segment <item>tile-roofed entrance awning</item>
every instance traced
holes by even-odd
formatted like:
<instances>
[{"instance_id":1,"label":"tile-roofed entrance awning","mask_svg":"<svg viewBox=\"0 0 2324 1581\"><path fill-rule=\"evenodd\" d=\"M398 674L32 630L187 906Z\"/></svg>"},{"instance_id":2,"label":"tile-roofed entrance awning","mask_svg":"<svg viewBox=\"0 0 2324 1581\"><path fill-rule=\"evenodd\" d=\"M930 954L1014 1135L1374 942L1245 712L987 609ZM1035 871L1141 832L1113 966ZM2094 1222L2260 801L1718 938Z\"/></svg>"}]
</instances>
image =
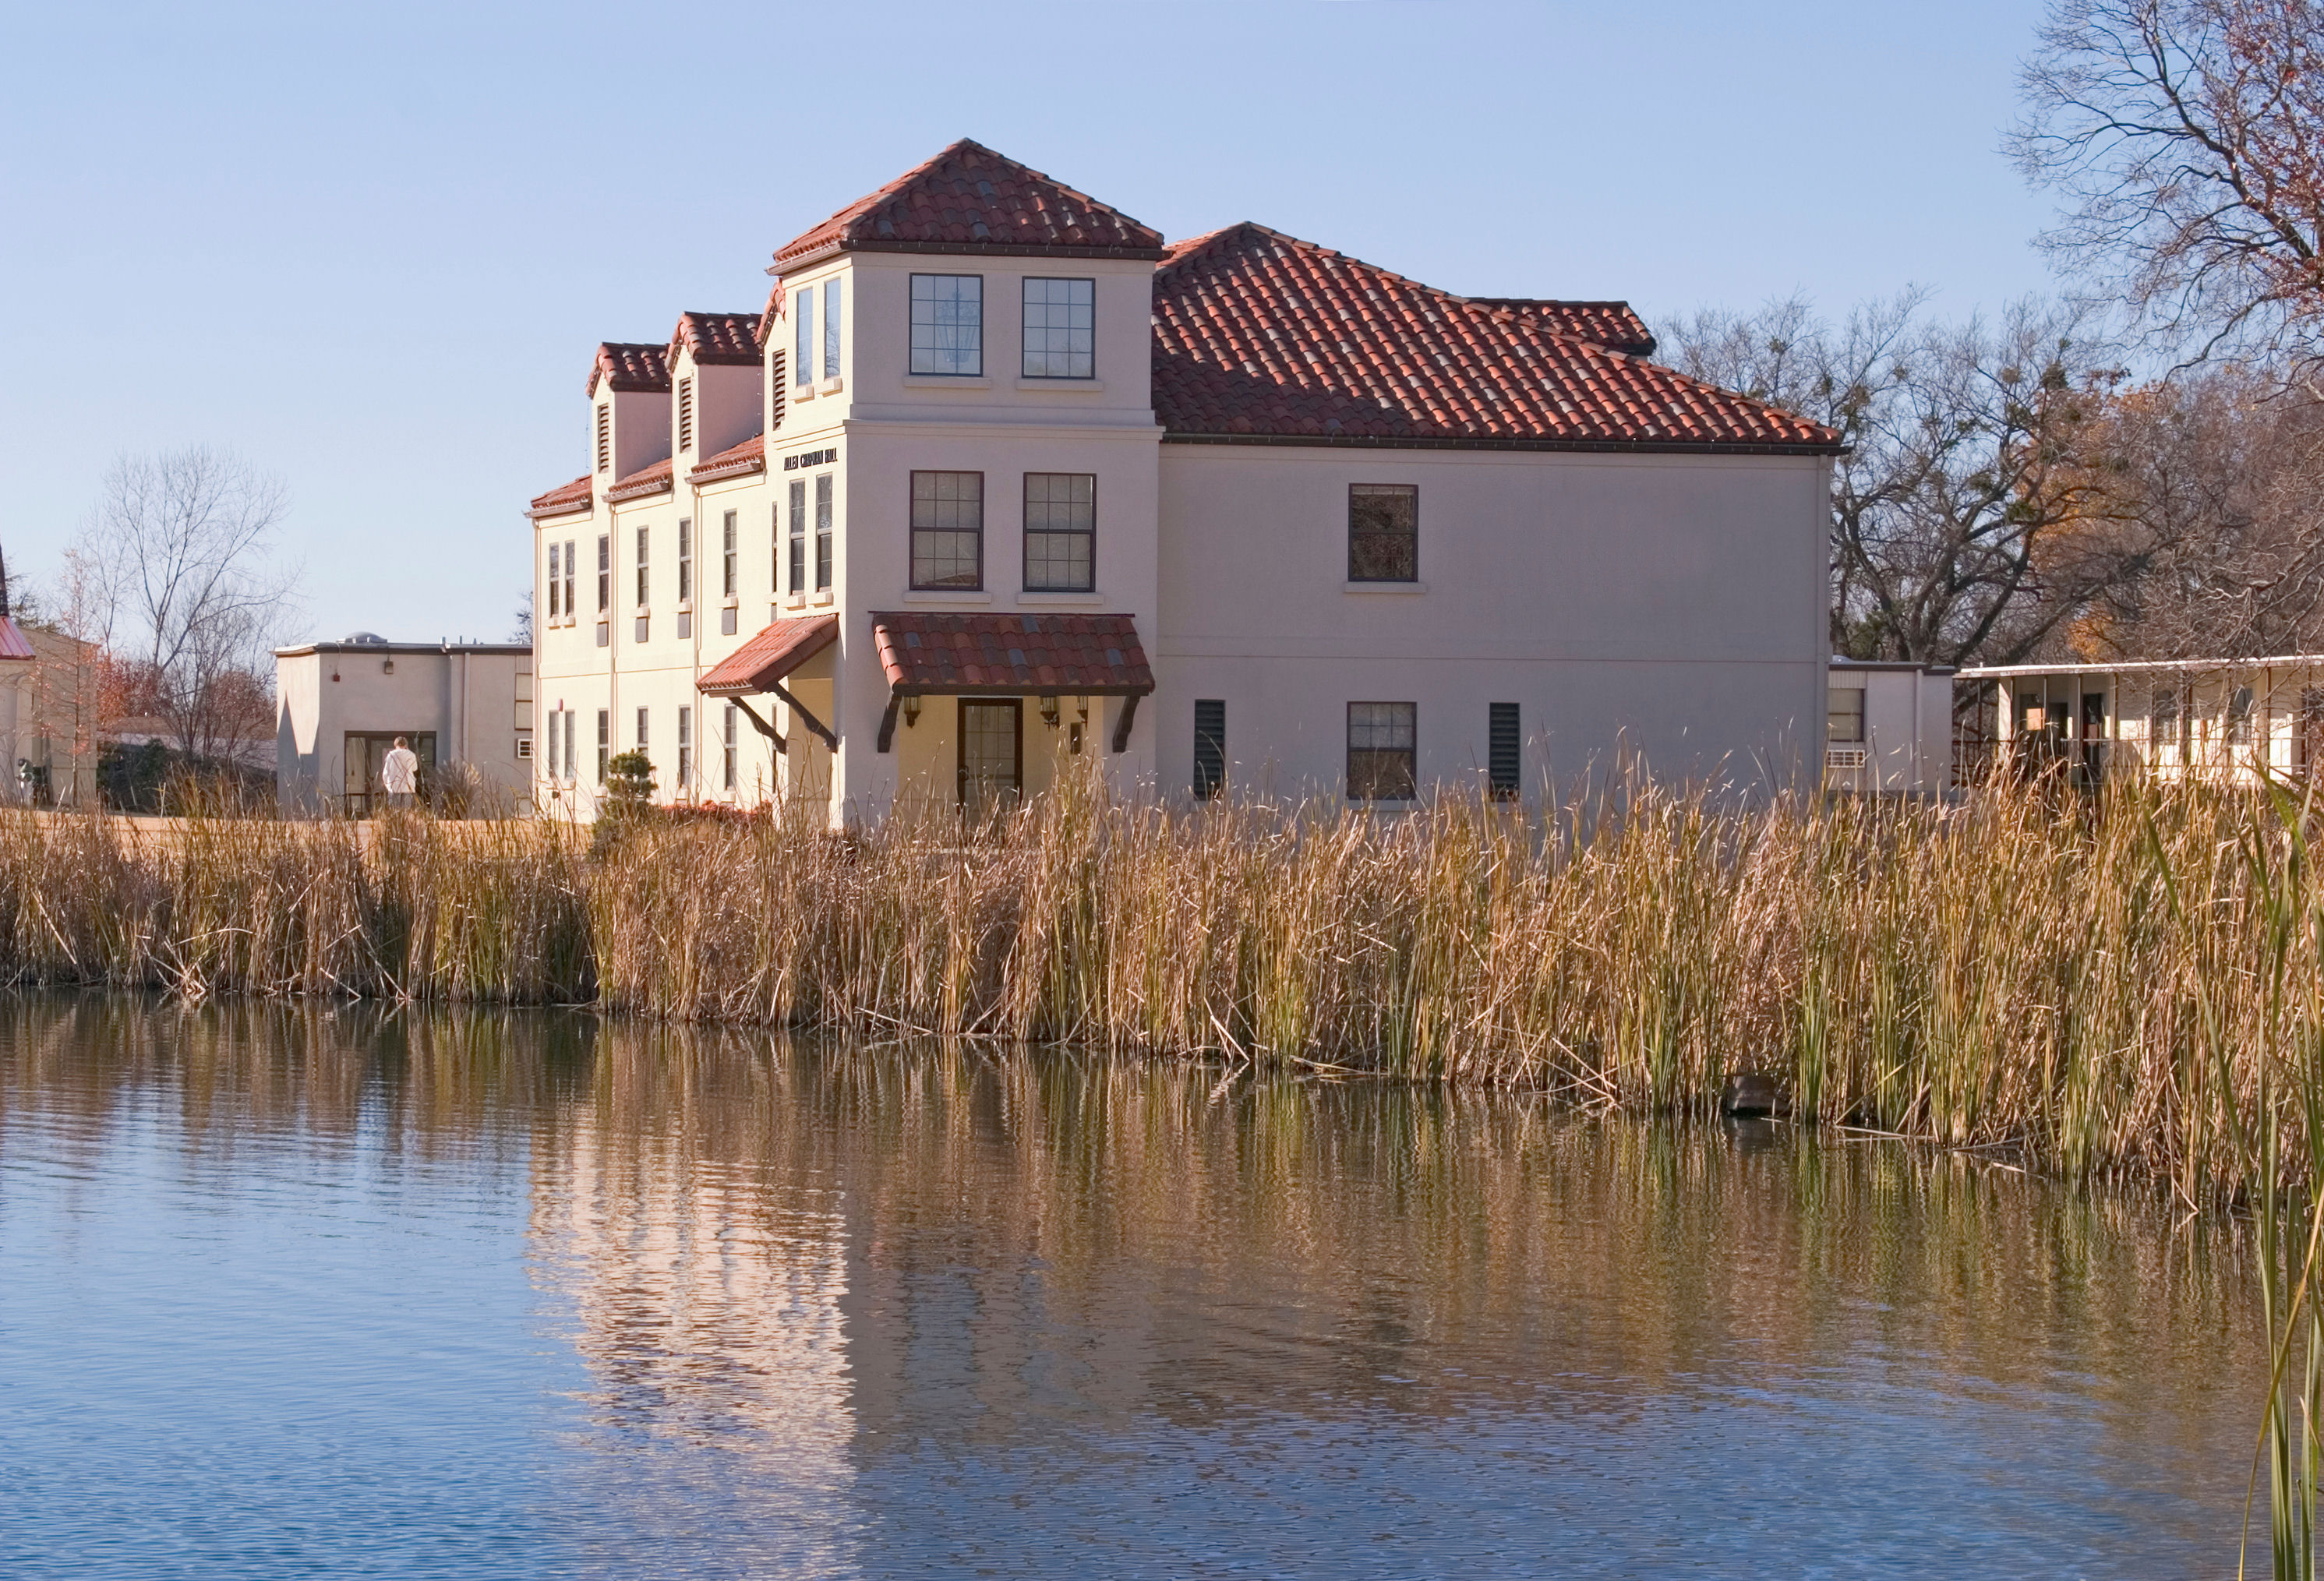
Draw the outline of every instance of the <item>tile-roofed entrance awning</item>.
<instances>
[{"instance_id":1,"label":"tile-roofed entrance awning","mask_svg":"<svg viewBox=\"0 0 2324 1581\"><path fill-rule=\"evenodd\" d=\"M810 618L781 620L771 623L699 678L696 689L705 696L733 697L767 693L838 638L839 616L828 614Z\"/></svg>"},{"instance_id":2,"label":"tile-roofed entrance awning","mask_svg":"<svg viewBox=\"0 0 2324 1581\"><path fill-rule=\"evenodd\" d=\"M926 694L1011 695L1036 694L1121 696L1126 700L1114 727L1112 751L1125 751L1139 698L1155 690L1154 677L1130 613L1093 614L873 612L874 640L891 691L878 738L879 750L889 750L899 702Z\"/></svg>"},{"instance_id":3,"label":"tile-roofed entrance awning","mask_svg":"<svg viewBox=\"0 0 2324 1581\"><path fill-rule=\"evenodd\" d=\"M1154 678L1130 615L1124 613L1075 614L934 613L873 612L875 642L891 689L896 694L1064 693L1086 695L1139 695L1154 691Z\"/></svg>"}]
</instances>

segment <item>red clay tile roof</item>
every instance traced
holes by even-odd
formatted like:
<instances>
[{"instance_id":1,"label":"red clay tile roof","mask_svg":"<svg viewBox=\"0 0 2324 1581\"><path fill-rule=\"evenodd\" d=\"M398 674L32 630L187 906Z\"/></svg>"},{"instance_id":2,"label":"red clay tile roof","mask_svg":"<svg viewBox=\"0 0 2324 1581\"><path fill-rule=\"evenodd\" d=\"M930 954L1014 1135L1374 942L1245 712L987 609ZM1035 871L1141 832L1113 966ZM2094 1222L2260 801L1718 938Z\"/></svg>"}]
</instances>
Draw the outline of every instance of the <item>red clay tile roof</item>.
<instances>
[{"instance_id":1,"label":"red clay tile roof","mask_svg":"<svg viewBox=\"0 0 2324 1581\"><path fill-rule=\"evenodd\" d=\"M604 492L608 502L621 502L670 491L674 488L672 460L666 458L611 483Z\"/></svg>"},{"instance_id":2,"label":"red clay tile roof","mask_svg":"<svg viewBox=\"0 0 2324 1581\"><path fill-rule=\"evenodd\" d=\"M766 304L758 317L754 336L758 346L763 351L775 332L776 326L782 317L786 296L782 282L778 279L772 284Z\"/></svg>"},{"instance_id":3,"label":"red clay tile roof","mask_svg":"<svg viewBox=\"0 0 2324 1581\"><path fill-rule=\"evenodd\" d=\"M1176 247L1156 274L1153 400L1167 439L1223 442L1487 446L1515 447L1833 453L1841 442L1833 430L1552 327L1553 314L1462 299L1330 250L1247 223Z\"/></svg>"},{"instance_id":4,"label":"red clay tile roof","mask_svg":"<svg viewBox=\"0 0 2324 1581\"><path fill-rule=\"evenodd\" d=\"M615 391L667 391L670 387L666 345L635 343L602 343L596 350L586 392L594 395L602 379Z\"/></svg>"},{"instance_id":5,"label":"red clay tile roof","mask_svg":"<svg viewBox=\"0 0 2324 1581\"><path fill-rule=\"evenodd\" d=\"M1649 357L1658 346L1655 336L1627 301L1469 297L1453 299L1479 307L1538 320L1545 331L1583 340L1631 356Z\"/></svg>"},{"instance_id":6,"label":"red clay tile roof","mask_svg":"<svg viewBox=\"0 0 2324 1581\"><path fill-rule=\"evenodd\" d=\"M1161 234L1083 194L965 138L779 249L774 257L778 271L835 251L1039 253L1061 253L1158 259L1165 254Z\"/></svg>"},{"instance_id":7,"label":"red clay tile roof","mask_svg":"<svg viewBox=\"0 0 2324 1581\"><path fill-rule=\"evenodd\" d=\"M1129 613L1063 615L874 611L872 615L875 641L892 691L901 694L1057 692L1084 694L1141 694L1154 690L1154 677Z\"/></svg>"},{"instance_id":8,"label":"red clay tile roof","mask_svg":"<svg viewBox=\"0 0 2324 1581\"><path fill-rule=\"evenodd\" d=\"M528 513L531 517L541 518L587 510L592 507L592 476L586 473L567 483L549 491L532 500Z\"/></svg>"},{"instance_id":9,"label":"red clay tile roof","mask_svg":"<svg viewBox=\"0 0 2324 1581\"><path fill-rule=\"evenodd\" d=\"M28 639L12 617L0 614L0 660L23 661L35 659L37 656Z\"/></svg>"},{"instance_id":10,"label":"red clay tile roof","mask_svg":"<svg viewBox=\"0 0 2324 1581\"><path fill-rule=\"evenodd\" d=\"M702 483L764 471L765 463L765 437L761 434L706 458L689 469L688 483Z\"/></svg>"},{"instance_id":11,"label":"red clay tile roof","mask_svg":"<svg viewBox=\"0 0 2324 1581\"><path fill-rule=\"evenodd\" d=\"M840 618L835 613L812 617L780 620L771 623L698 679L696 690L706 695L742 695L765 692L837 639Z\"/></svg>"},{"instance_id":12,"label":"red clay tile roof","mask_svg":"<svg viewBox=\"0 0 2324 1581\"><path fill-rule=\"evenodd\" d=\"M666 364L675 364L682 345L690 351L696 365L756 365L761 360L758 314L683 312L665 352Z\"/></svg>"}]
</instances>

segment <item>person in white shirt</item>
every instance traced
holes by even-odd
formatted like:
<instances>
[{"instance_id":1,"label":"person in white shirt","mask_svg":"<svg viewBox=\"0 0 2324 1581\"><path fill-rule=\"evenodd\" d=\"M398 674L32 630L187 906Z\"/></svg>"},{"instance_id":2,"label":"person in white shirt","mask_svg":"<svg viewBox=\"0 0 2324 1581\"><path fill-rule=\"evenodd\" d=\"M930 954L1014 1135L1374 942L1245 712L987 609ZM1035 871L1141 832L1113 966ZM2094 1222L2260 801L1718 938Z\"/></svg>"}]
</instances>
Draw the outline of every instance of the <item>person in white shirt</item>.
<instances>
[{"instance_id":1,"label":"person in white shirt","mask_svg":"<svg viewBox=\"0 0 2324 1581\"><path fill-rule=\"evenodd\" d=\"M410 749L407 738L400 736L395 739L393 747L382 762L382 781L391 809L409 809L413 804L419 768L419 758Z\"/></svg>"}]
</instances>

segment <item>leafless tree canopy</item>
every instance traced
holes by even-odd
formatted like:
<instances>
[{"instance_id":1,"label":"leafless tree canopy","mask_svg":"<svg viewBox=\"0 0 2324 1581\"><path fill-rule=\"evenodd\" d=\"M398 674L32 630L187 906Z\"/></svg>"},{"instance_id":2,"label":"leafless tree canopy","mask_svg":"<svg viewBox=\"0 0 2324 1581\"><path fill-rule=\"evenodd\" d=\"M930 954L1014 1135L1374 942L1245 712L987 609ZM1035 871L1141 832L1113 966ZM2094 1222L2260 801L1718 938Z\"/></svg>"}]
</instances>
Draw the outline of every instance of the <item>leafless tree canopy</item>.
<instances>
[{"instance_id":1,"label":"leafless tree canopy","mask_svg":"<svg viewBox=\"0 0 2324 1581\"><path fill-rule=\"evenodd\" d=\"M1852 656L1937 663L2008 662L2039 651L2096 589L2126 574L2116 542L2069 530L2103 505L2102 491L2080 464L2079 437L2093 418L2105 372L2081 338L2083 314L2032 300L2010 306L1997 326L1935 324L1923 317L1924 293L1910 290L1828 325L1801 299L1775 302L1753 314L1700 313L1664 336L1674 366L1692 375L1779 405L1839 429L1851 451L1836 464L1832 501L1834 650Z\"/></svg>"},{"instance_id":2,"label":"leafless tree canopy","mask_svg":"<svg viewBox=\"0 0 2324 1581\"><path fill-rule=\"evenodd\" d=\"M2043 241L2095 298L2121 305L2162 343L2202 358L2224 347L2286 352L2312 376L2324 326L2324 6L2314 0L2053 0L2037 52L2022 71L2025 115L2007 138L2009 150L2034 179L2063 194L2068 212Z\"/></svg>"},{"instance_id":3,"label":"leafless tree canopy","mask_svg":"<svg viewBox=\"0 0 2324 1581\"><path fill-rule=\"evenodd\" d=\"M272 561L272 532L286 512L281 483L229 455L199 446L160 455L122 458L105 474L97 510L71 552L97 590L99 638L112 651L134 707L149 707L166 720L184 749L201 757L226 757L270 728L268 648L290 609L296 573Z\"/></svg>"}]
</instances>

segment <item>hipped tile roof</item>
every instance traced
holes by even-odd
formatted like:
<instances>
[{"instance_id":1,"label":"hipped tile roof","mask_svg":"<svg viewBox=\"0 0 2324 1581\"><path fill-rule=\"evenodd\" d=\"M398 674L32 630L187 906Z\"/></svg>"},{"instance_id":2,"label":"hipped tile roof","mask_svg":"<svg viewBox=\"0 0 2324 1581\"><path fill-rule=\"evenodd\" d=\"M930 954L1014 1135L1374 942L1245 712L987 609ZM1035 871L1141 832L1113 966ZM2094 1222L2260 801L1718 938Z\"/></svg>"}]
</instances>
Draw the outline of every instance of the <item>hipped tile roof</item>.
<instances>
[{"instance_id":1,"label":"hipped tile roof","mask_svg":"<svg viewBox=\"0 0 2324 1581\"><path fill-rule=\"evenodd\" d=\"M1126 257L1160 258L1165 245L1159 233L1082 193L965 138L782 246L774 255L778 271L833 251L908 251L1098 253Z\"/></svg>"},{"instance_id":2,"label":"hipped tile roof","mask_svg":"<svg viewBox=\"0 0 2324 1581\"><path fill-rule=\"evenodd\" d=\"M531 501L528 514L535 519L588 510L593 504L592 476L586 473L571 482L537 496Z\"/></svg>"},{"instance_id":3,"label":"hipped tile roof","mask_svg":"<svg viewBox=\"0 0 2324 1581\"><path fill-rule=\"evenodd\" d=\"M1154 690L1154 678L1130 613L1052 614L873 612L874 639L892 691L899 693L1063 693L1084 694L1141 694Z\"/></svg>"},{"instance_id":4,"label":"hipped tile roof","mask_svg":"<svg viewBox=\"0 0 2324 1581\"><path fill-rule=\"evenodd\" d=\"M1627 301L1468 297L1453 299L1471 305L1539 320L1544 329L1594 344L1631 356L1650 357L1658 346L1655 336Z\"/></svg>"},{"instance_id":5,"label":"hipped tile roof","mask_svg":"<svg viewBox=\"0 0 2324 1581\"><path fill-rule=\"evenodd\" d=\"M602 343L597 349L586 386L586 394L594 395L602 379L616 392L669 391L667 345L635 343Z\"/></svg>"},{"instance_id":6,"label":"hipped tile roof","mask_svg":"<svg viewBox=\"0 0 2324 1581\"><path fill-rule=\"evenodd\" d=\"M755 365L761 361L760 315L746 313L712 313L683 312L665 352L666 364L675 364L681 346L689 351L696 365Z\"/></svg>"},{"instance_id":7,"label":"hipped tile roof","mask_svg":"<svg viewBox=\"0 0 2324 1581\"><path fill-rule=\"evenodd\" d=\"M696 690L706 695L743 695L765 692L834 641L838 634L839 617L834 613L812 617L780 620L766 627L696 681Z\"/></svg>"},{"instance_id":8,"label":"hipped tile roof","mask_svg":"<svg viewBox=\"0 0 2324 1581\"><path fill-rule=\"evenodd\" d=\"M37 655L25 635L12 617L0 614L0 660L26 661L36 659Z\"/></svg>"},{"instance_id":9,"label":"hipped tile roof","mask_svg":"<svg viewBox=\"0 0 2324 1581\"><path fill-rule=\"evenodd\" d=\"M1167 437L1254 442L1506 445L1514 447L1834 452L1840 446L1835 431L1579 336L1541 303L1520 306L1467 301L1314 244L1247 223L1177 246L1156 274L1153 401Z\"/></svg>"},{"instance_id":10,"label":"hipped tile roof","mask_svg":"<svg viewBox=\"0 0 2324 1581\"><path fill-rule=\"evenodd\" d=\"M622 502L673 490L674 484L674 467L671 459L665 458L618 480L607 487L604 496L609 502Z\"/></svg>"},{"instance_id":11,"label":"hipped tile roof","mask_svg":"<svg viewBox=\"0 0 2324 1581\"><path fill-rule=\"evenodd\" d=\"M693 483L708 483L764 471L765 463L765 437L761 434L706 458L689 469L688 481Z\"/></svg>"}]
</instances>

